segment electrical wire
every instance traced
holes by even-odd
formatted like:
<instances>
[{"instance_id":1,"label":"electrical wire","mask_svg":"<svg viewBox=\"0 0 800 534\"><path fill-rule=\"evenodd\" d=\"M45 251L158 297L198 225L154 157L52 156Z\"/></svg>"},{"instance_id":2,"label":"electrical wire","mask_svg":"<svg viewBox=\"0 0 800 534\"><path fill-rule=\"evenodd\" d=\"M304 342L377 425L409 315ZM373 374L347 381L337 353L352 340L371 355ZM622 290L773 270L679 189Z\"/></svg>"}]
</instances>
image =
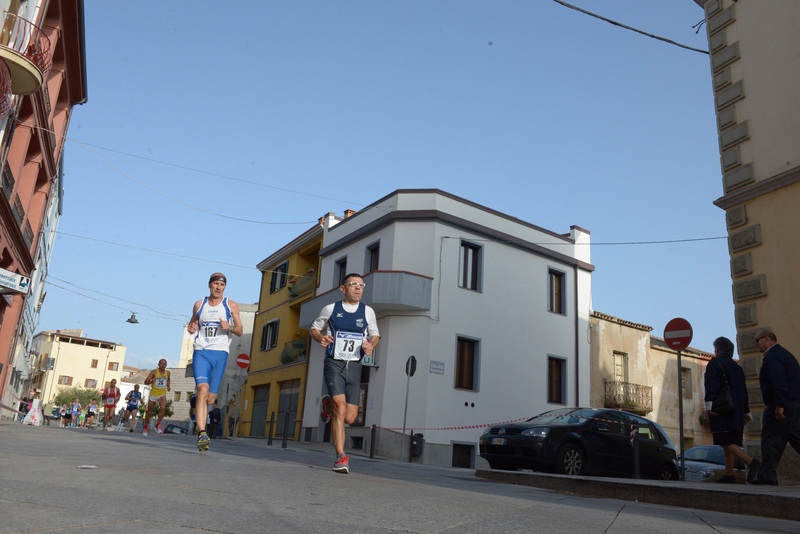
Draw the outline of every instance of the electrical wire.
<instances>
[{"instance_id":1,"label":"electrical wire","mask_svg":"<svg viewBox=\"0 0 800 534\"><path fill-rule=\"evenodd\" d=\"M660 37L623 24L565 2L561 0L552 0L555 2L563 6L604 21L611 24L646 36L658 40L692 51L702 53L708 55L708 51L691 47L671 40L666 38Z\"/></svg>"},{"instance_id":2,"label":"electrical wire","mask_svg":"<svg viewBox=\"0 0 800 534\"><path fill-rule=\"evenodd\" d=\"M49 280L45 280L45 283L50 286L69 292L100 303L119 309L133 313L129 308L125 308L99 299L89 296L53 283ZM187 321L185 320L177 319L160 315L155 315L144 313L139 314L142 315L168 320L184 323Z\"/></svg>"},{"instance_id":3,"label":"electrical wire","mask_svg":"<svg viewBox=\"0 0 800 534\"><path fill-rule=\"evenodd\" d=\"M58 281L67 284L83 291L87 291L111 298L137 306L144 307L156 313L167 316L185 317L188 314L180 313L176 313L157 309L145 304L131 301L88 288L80 286L77 284L59 278L51 275L48 275L47 279L57 280Z\"/></svg>"},{"instance_id":4,"label":"electrical wire","mask_svg":"<svg viewBox=\"0 0 800 534\"><path fill-rule=\"evenodd\" d=\"M98 159L131 181L148 190L166 199L183 206L203 213L226 219L255 224L270 225L288 225L313 224L318 221L281 222L267 221L261 221L236 217L215 212L198 207L169 196L153 188L134 178L109 162L96 153L83 143L75 141L86 150Z\"/></svg>"}]
</instances>

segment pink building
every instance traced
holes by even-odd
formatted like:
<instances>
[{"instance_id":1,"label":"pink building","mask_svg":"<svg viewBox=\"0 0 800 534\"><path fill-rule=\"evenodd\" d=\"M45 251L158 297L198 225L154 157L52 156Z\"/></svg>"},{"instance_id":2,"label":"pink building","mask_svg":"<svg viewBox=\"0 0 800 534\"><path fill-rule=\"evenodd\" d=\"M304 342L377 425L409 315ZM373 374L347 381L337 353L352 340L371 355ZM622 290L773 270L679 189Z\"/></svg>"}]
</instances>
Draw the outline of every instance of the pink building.
<instances>
[{"instance_id":1,"label":"pink building","mask_svg":"<svg viewBox=\"0 0 800 534\"><path fill-rule=\"evenodd\" d=\"M83 0L0 0L0 99L0 288L0 404L14 407L20 396L28 395L27 388L38 372L31 344L44 294L42 289L50 256L51 234L61 214L62 168L63 149L73 106L87 101ZM9 415L0 405L0 415Z\"/></svg>"}]
</instances>

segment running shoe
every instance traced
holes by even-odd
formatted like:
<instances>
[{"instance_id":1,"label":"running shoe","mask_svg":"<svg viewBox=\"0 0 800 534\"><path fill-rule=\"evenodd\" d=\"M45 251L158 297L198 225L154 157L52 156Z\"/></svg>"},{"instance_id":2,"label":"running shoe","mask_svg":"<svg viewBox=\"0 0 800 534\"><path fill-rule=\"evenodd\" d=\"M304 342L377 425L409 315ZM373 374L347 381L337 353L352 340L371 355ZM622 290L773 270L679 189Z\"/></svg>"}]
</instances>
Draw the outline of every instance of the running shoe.
<instances>
[{"instance_id":1,"label":"running shoe","mask_svg":"<svg viewBox=\"0 0 800 534\"><path fill-rule=\"evenodd\" d=\"M143 436L146 437L148 436L148 427L146 424L143 428Z\"/></svg>"},{"instance_id":2,"label":"running shoe","mask_svg":"<svg viewBox=\"0 0 800 534\"><path fill-rule=\"evenodd\" d=\"M135 430L131 427L129 431L131 433L135 432L133 431Z\"/></svg>"},{"instance_id":3,"label":"running shoe","mask_svg":"<svg viewBox=\"0 0 800 534\"><path fill-rule=\"evenodd\" d=\"M206 432L201 432L198 438L197 445L199 451L202 452L209 450L210 438Z\"/></svg>"},{"instance_id":4,"label":"running shoe","mask_svg":"<svg viewBox=\"0 0 800 534\"><path fill-rule=\"evenodd\" d=\"M321 408L320 415L321 421L325 424L329 423L333 415L332 400L329 395L324 395L320 401Z\"/></svg>"},{"instance_id":5,"label":"running shoe","mask_svg":"<svg viewBox=\"0 0 800 534\"><path fill-rule=\"evenodd\" d=\"M157 423L155 429L156 427L156 431L158 434L162 434L163 432L162 428L160 423Z\"/></svg>"},{"instance_id":6,"label":"running shoe","mask_svg":"<svg viewBox=\"0 0 800 534\"><path fill-rule=\"evenodd\" d=\"M345 455L335 461L333 469L334 472L349 474L349 457Z\"/></svg>"}]
</instances>

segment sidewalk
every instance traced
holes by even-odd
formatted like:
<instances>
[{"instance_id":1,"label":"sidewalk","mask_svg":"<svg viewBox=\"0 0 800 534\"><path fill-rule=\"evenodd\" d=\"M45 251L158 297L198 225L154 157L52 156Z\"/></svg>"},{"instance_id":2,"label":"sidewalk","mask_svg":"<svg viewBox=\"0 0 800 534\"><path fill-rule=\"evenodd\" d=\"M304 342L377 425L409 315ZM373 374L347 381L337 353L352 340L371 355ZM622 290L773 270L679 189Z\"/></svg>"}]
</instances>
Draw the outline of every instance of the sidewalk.
<instances>
[{"instance_id":1,"label":"sidewalk","mask_svg":"<svg viewBox=\"0 0 800 534\"><path fill-rule=\"evenodd\" d=\"M516 472L480 469L475 471L477 477L504 483L529 486L583 496L622 500L663 505L789 520L800 521L800 486L760 486L741 484L725 484L624 479L597 477L582 477L530 472Z\"/></svg>"}]
</instances>

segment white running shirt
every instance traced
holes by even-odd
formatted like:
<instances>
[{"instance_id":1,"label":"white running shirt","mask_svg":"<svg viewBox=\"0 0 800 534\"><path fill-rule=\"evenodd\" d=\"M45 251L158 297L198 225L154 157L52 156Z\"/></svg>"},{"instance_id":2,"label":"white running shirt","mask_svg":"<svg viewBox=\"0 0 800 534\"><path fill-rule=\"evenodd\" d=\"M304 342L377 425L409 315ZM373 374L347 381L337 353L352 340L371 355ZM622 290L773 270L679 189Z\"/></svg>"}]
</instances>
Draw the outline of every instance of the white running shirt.
<instances>
[{"instance_id":1,"label":"white running shirt","mask_svg":"<svg viewBox=\"0 0 800 534\"><path fill-rule=\"evenodd\" d=\"M220 319L224 319L232 326L232 315L228 303L227 297L224 297L218 306L210 306L208 303L208 297L204 297L201 305L198 311L198 330L195 336L193 350L206 350L229 351L229 347L231 340L231 335L229 330L225 331L221 331Z\"/></svg>"}]
</instances>

